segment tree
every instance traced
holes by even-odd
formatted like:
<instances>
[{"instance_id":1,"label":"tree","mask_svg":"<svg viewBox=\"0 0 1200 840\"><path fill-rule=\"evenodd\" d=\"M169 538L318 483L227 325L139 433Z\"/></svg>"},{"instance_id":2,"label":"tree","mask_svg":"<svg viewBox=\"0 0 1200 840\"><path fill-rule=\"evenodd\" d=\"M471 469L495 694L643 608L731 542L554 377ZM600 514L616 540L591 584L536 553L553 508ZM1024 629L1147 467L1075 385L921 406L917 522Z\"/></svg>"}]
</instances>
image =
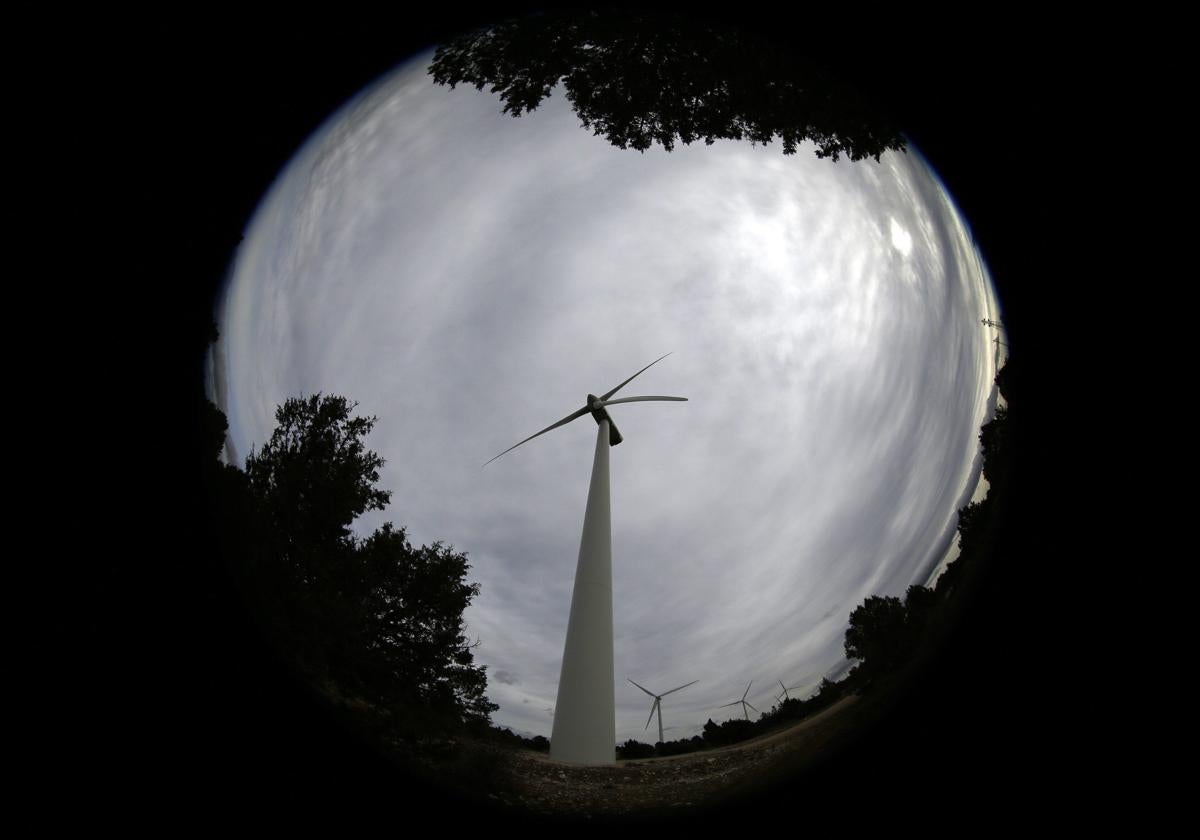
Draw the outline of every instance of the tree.
<instances>
[{"instance_id":1,"label":"tree","mask_svg":"<svg viewBox=\"0 0 1200 840\"><path fill-rule=\"evenodd\" d=\"M933 589L917 584L913 584L907 589L904 601L907 622L917 633L929 623L939 602L936 594Z\"/></svg>"},{"instance_id":2,"label":"tree","mask_svg":"<svg viewBox=\"0 0 1200 840\"><path fill-rule=\"evenodd\" d=\"M407 696L411 701L425 705L435 715L438 709L456 709L469 719L486 719L498 706L487 701L485 667L473 665L472 647L464 632L463 612L480 590L478 584L467 583L468 557L439 542L414 549L404 531L386 523L361 545L360 554L366 579L367 645L381 674L380 683L389 686L396 696Z\"/></svg>"},{"instance_id":3,"label":"tree","mask_svg":"<svg viewBox=\"0 0 1200 840\"><path fill-rule=\"evenodd\" d=\"M983 472L989 483L994 485L1002 483L1008 464L1008 416L1007 407L997 406L992 420L981 427L980 440L983 459Z\"/></svg>"},{"instance_id":4,"label":"tree","mask_svg":"<svg viewBox=\"0 0 1200 840\"><path fill-rule=\"evenodd\" d=\"M350 416L357 405L340 396L319 394L306 398L290 398L276 410L277 428L259 453L248 456L245 469L266 524L277 540L276 548L299 582L312 590L332 585L345 566L344 553L354 547L349 525L366 510L384 508L391 494L375 487L384 459L366 449L363 440L378 420Z\"/></svg>"},{"instance_id":5,"label":"tree","mask_svg":"<svg viewBox=\"0 0 1200 840\"><path fill-rule=\"evenodd\" d=\"M851 613L849 626L845 635L844 647L848 658L860 660L875 673L886 671L899 662L903 656L906 636L904 604L896 597L870 596Z\"/></svg>"},{"instance_id":6,"label":"tree","mask_svg":"<svg viewBox=\"0 0 1200 840\"><path fill-rule=\"evenodd\" d=\"M466 82L481 90L486 85L505 102L504 112L518 116L537 107L560 81L582 124L619 148L647 149L656 142L669 152L677 139L686 145L696 140L734 139L766 144L778 135L785 155L795 153L799 141L812 140L818 157L859 159L905 148L901 133L856 91L813 62L806 62L792 44L778 45L737 30L681 16L587 11L539 14L486 27L437 47L429 72L437 83L451 85Z\"/></svg>"},{"instance_id":7,"label":"tree","mask_svg":"<svg viewBox=\"0 0 1200 840\"><path fill-rule=\"evenodd\" d=\"M439 543L414 549L403 530L386 523L365 540L356 539L349 526L365 511L384 508L391 494L376 487L384 460L365 446L364 440L378 419L351 416L356 405L339 395L288 398L275 414L278 425L267 444L247 458L246 469L250 494L265 538L254 584L284 642L313 676L333 681L340 689L430 723L485 719L497 706L487 701L485 668L476 666L464 632L463 613L480 588L466 581L467 557Z\"/></svg>"},{"instance_id":8,"label":"tree","mask_svg":"<svg viewBox=\"0 0 1200 840\"><path fill-rule=\"evenodd\" d=\"M633 739L629 739L624 743L617 746L617 758L623 760L630 760L652 758L655 754L655 746L640 742Z\"/></svg>"}]
</instances>

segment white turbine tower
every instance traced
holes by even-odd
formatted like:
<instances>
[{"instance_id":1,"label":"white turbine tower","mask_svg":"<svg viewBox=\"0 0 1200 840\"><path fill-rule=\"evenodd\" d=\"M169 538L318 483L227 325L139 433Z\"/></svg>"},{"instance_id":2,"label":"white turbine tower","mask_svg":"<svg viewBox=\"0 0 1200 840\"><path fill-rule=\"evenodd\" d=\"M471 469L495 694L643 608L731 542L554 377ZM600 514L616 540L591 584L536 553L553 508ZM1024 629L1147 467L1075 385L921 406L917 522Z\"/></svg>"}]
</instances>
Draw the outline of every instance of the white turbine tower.
<instances>
[{"instance_id":1,"label":"white turbine tower","mask_svg":"<svg viewBox=\"0 0 1200 840\"><path fill-rule=\"evenodd\" d=\"M585 406L499 454L487 464L534 438L590 413L598 424L596 443L553 722L550 753L555 760L583 764L606 764L615 762L615 685L614 681L611 538L608 449L624 440L605 408L610 405L643 401L687 401L683 397L645 396L611 399L615 393L666 355L662 356L599 397L589 393Z\"/></svg>"},{"instance_id":2,"label":"white turbine tower","mask_svg":"<svg viewBox=\"0 0 1200 840\"><path fill-rule=\"evenodd\" d=\"M658 713L659 742L664 742L661 709L661 698L676 691L681 690L699 681L694 681L679 687L670 690L660 695L655 694L634 681L631 679L627 680L650 696L654 698L648 719L644 729L648 729L649 723L653 718L656 710Z\"/></svg>"},{"instance_id":3,"label":"white turbine tower","mask_svg":"<svg viewBox=\"0 0 1200 840\"><path fill-rule=\"evenodd\" d=\"M718 708L725 708L742 704L744 714L747 721L749 720L748 713L745 708L748 707L758 712L758 710L746 701L746 697L752 684L753 680L751 680L741 699L737 701L717 707Z\"/></svg>"}]
</instances>

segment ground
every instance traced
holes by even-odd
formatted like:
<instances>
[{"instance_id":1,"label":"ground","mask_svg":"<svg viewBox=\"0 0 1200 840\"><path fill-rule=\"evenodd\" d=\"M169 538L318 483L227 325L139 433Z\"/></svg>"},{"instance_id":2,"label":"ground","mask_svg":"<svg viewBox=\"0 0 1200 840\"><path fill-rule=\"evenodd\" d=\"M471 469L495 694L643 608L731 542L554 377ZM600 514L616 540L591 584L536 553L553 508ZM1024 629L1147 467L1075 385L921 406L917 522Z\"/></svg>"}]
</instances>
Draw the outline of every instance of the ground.
<instances>
[{"instance_id":1,"label":"ground","mask_svg":"<svg viewBox=\"0 0 1200 840\"><path fill-rule=\"evenodd\" d=\"M489 744L463 745L468 750L486 752L487 756L475 755L474 762L486 765L486 797L491 804L505 810L536 815L570 817L635 817L651 814L696 812L731 801L784 774L798 771L823 756L833 741L855 725L860 699L852 694L830 707L786 729L726 747L671 757L617 761L612 766L588 767L557 762L544 753Z\"/></svg>"}]
</instances>

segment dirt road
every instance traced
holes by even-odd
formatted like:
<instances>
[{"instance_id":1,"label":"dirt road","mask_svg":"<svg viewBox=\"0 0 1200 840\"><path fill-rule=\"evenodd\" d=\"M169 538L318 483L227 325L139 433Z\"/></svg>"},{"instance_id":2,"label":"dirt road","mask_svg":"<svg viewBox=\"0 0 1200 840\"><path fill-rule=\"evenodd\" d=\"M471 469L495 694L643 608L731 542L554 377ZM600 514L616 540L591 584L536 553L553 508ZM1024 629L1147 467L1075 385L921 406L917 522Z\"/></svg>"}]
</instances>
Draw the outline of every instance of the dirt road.
<instances>
[{"instance_id":1,"label":"dirt road","mask_svg":"<svg viewBox=\"0 0 1200 840\"><path fill-rule=\"evenodd\" d=\"M487 795L496 805L537 814L568 816L636 816L653 812L682 813L726 802L786 772L795 772L820 757L832 738L846 729L859 698L852 696L785 730L726 747L673 757L617 761L614 766L588 767L562 764L539 752L496 749L496 791Z\"/></svg>"}]
</instances>

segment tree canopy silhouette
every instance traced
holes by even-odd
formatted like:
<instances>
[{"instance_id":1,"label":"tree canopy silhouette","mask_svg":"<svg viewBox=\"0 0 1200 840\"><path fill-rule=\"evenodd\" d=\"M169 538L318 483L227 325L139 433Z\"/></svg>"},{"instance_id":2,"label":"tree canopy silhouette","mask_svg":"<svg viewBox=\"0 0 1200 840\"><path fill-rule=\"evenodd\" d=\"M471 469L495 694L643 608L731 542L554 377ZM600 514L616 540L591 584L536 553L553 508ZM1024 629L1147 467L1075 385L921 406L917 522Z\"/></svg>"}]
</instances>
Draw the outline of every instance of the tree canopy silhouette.
<instances>
[{"instance_id":1,"label":"tree canopy silhouette","mask_svg":"<svg viewBox=\"0 0 1200 840\"><path fill-rule=\"evenodd\" d=\"M439 543L415 548L402 530L387 522L366 539L355 538L350 526L365 511L384 508L391 495L376 486L384 460L366 447L364 440L377 418L351 416L356 405L338 395L287 399L276 411L277 427L262 450L247 457L245 484L258 526L258 560L249 578L257 596L268 603L268 620L310 675L333 683L342 694L358 697L406 719L405 730L485 720L497 706L487 700L485 667L475 665L462 614L480 588L467 582L467 556Z\"/></svg>"},{"instance_id":2,"label":"tree canopy silhouette","mask_svg":"<svg viewBox=\"0 0 1200 840\"><path fill-rule=\"evenodd\" d=\"M305 399L291 398L276 409L277 428L259 453L251 453L246 460L246 474L282 558L301 584L311 587L327 586L345 564L340 555L355 548L349 525L367 510L384 508L391 494L374 486L384 459L366 449L363 441L378 419L349 416L355 407L343 397L314 395Z\"/></svg>"},{"instance_id":3,"label":"tree canopy silhouette","mask_svg":"<svg viewBox=\"0 0 1200 840\"><path fill-rule=\"evenodd\" d=\"M955 590L967 580L976 581L989 553L994 549L998 518L995 488L1004 488L1012 469L1014 433L1007 407L999 404L990 420L982 426L979 438L983 458L982 471L992 488L983 499L970 502L958 510L959 555L944 570L933 587L911 585L902 601L895 597L870 596L851 613L849 626L845 634L844 647L848 658L861 661L856 668L861 680L893 671L911 661L929 644L937 644L949 629L948 609L953 605L961 609L962 599L951 600ZM995 380L1003 397L1008 398L1014 374L1010 362L998 372Z\"/></svg>"},{"instance_id":4,"label":"tree canopy silhouette","mask_svg":"<svg viewBox=\"0 0 1200 840\"><path fill-rule=\"evenodd\" d=\"M818 157L861 159L905 147L899 131L855 89L797 53L741 31L681 16L578 11L538 14L485 27L437 47L429 72L436 82L451 86L465 82L501 95L506 113L518 116L537 107L560 81L582 124L618 147L644 151L656 142L669 152L675 143L727 139L766 144L778 136L785 154L793 154L801 141L813 141Z\"/></svg>"},{"instance_id":5,"label":"tree canopy silhouette","mask_svg":"<svg viewBox=\"0 0 1200 840\"><path fill-rule=\"evenodd\" d=\"M844 646L847 657L863 661L875 670L885 670L900 660L906 652L903 646L906 640L905 625L905 611L903 603L896 597L870 596L851 613L849 626L846 632Z\"/></svg>"},{"instance_id":6,"label":"tree canopy silhouette","mask_svg":"<svg viewBox=\"0 0 1200 840\"><path fill-rule=\"evenodd\" d=\"M397 530L388 522L363 542L360 551L366 583L367 646L383 672L383 679L395 692L444 709L460 709L469 720L485 720L497 706L487 701L485 668L473 664L472 647L464 632L462 614L480 588L467 582L467 556L439 543L414 549L403 529Z\"/></svg>"}]
</instances>

